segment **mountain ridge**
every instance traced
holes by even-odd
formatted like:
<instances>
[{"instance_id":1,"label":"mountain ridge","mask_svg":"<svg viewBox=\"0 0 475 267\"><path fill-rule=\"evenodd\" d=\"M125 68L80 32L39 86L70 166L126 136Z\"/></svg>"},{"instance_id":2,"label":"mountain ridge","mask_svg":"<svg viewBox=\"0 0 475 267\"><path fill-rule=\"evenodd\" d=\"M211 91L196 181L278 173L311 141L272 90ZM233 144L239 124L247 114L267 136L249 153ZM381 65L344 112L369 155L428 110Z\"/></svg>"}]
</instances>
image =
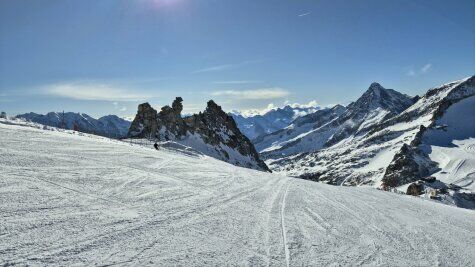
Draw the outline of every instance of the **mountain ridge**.
<instances>
[{"instance_id":1,"label":"mountain ridge","mask_svg":"<svg viewBox=\"0 0 475 267\"><path fill-rule=\"evenodd\" d=\"M267 113L248 116L244 116L239 112L234 111L230 113L236 122L241 131L251 140L258 138L260 136L280 130L286 127L292 123L292 121L299 117L312 113L320 109L319 107L303 107L299 106L285 105L284 107L276 108L265 112Z\"/></svg>"},{"instance_id":2,"label":"mountain ridge","mask_svg":"<svg viewBox=\"0 0 475 267\"><path fill-rule=\"evenodd\" d=\"M131 123L130 122L115 115L107 115L96 119L84 113L64 112L50 112L44 115L31 112L30 113L20 114L15 117L23 119L33 122L53 127L69 129L74 129L75 127L82 132L96 134L102 136L114 138L122 138L126 136Z\"/></svg>"},{"instance_id":3,"label":"mountain ridge","mask_svg":"<svg viewBox=\"0 0 475 267\"><path fill-rule=\"evenodd\" d=\"M250 140L244 135L240 131L232 117L223 111L221 107L211 100L207 102L207 106L204 111L184 118L181 115L183 108L181 97L177 97L173 102L171 106L163 106L159 113L147 103L139 105L137 115L132 123L128 133L128 138L145 138L160 141L173 141L190 147L204 154L230 163L239 166L266 171L270 171L266 164L262 161Z\"/></svg>"}]
</instances>

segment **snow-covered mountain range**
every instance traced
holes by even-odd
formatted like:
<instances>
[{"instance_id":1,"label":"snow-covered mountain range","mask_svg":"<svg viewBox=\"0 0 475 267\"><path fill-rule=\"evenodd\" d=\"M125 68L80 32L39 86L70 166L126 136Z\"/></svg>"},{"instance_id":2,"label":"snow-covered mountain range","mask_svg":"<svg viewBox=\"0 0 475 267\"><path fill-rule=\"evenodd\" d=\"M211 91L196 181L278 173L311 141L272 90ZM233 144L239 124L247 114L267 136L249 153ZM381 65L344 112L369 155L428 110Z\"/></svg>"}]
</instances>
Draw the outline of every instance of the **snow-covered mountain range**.
<instances>
[{"instance_id":1,"label":"snow-covered mountain range","mask_svg":"<svg viewBox=\"0 0 475 267\"><path fill-rule=\"evenodd\" d=\"M340 105L324 109L286 106L257 116L245 116L234 113L226 114L215 102L209 101L205 112L184 117L181 113L183 108L181 98L176 98L171 107L165 106L158 112L146 103L141 105L132 124L115 116L106 116L97 120L85 114L67 113L51 113L44 115L30 113L16 116L27 120L60 128L64 122L66 128L73 129L75 124L80 131L116 138L125 137L160 141L162 146L174 146L178 144L194 151L240 166L266 171L270 170L292 176L337 185L365 185L387 190L418 192L419 195L430 191L434 198L444 203L469 208L475 208L475 155L472 150L475 145L475 93L474 76L431 89L421 97L411 97L373 83L359 99L345 107ZM438 182L420 181L430 176L435 177ZM256 137L251 142L243 133Z\"/></svg>"},{"instance_id":2,"label":"snow-covered mountain range","mask_svg":"<svg viewBox=\"0 0 475 267\"><path fill-rule=\"evenodd\" d=\"M360 185L364 184L382 188L398 188L402 191L411 183L430 175L436 176L442 183L438 185L425 183L425 187L449 193L441 195L441 201L451 202L461 206L473 206L464 200L474 201L472 184L475 177L475 159L470 152L475 138L475 128L473 124L475 120L475 76L430 89L424 96L412 98L374 83L368 89L358 100L346 107L337 106L329 110L322 110L298 119L285 129L256 139L254 144L272 170L294 176L339 185ZM462 191L450 189L450 182L462 187ZM443 151L444 155L433 151Z\"/></svg>"},{"instance_id":3,"label":"snow-covered mountain range","mask_svg":"<svg viewBox=\"0 0 475 267\"><path fill-rule=\"evenodd\" d=\"M147 103L139 105L137 114L130 128L128 135L131 138L137 138L161 141L172 141L191 148L204 154L233 164L239 166L266 171L269 171L268 167L259 157L259 155L250 141L246 136L242 134L232 117L223 111L214 101L210 100L207 104L205 111L184 118L181 113L183 109L182 101L182 97L177 97L171 106L164 106L159 113Z\"/></svg>"},{"instance_id":4,"label":"snow-covered mountain range","mask_svg":"<svg viewBox=\"0 0 475 267\"><path fill-rule=\"evenodd\" d=\"M395 194L363 187L338 187L235 166L197 153L187 153L175 148L163 148L158 151L151 147L62 129L48 129L25 122L0 119L0 266L264 266L475 266L473 243L475 236L475 216L474 211L439 204L409 196Z\"/></svg>"},{"instance_id":5,"label":"snow-covered mountain range","mask_svg":"<svg viewBox=\"0 0 475 267\"><path fill-rule=\"evenodd\" d=\"M18 115L15 117L24 119L33 122L49 126L68 129L73 129L76 127L78 131L114 138L122 138L126 136L131 124L131 122L114 115L104 116L98 119L93 118L86 114L82 113L64 112L66 113L58 112L50 112L45 115L35 113L27 113Z\"/></svg>"},{"instance_id":6,"label":"snow-covered mountain range","mask_svg":"<svg viewBox=\"0 0 475 267\"><path fill-rule=\"evenodd\" d=\"M309 106L287 105L281 108L275 108L270 110L263 114L254 114L247 116L238 111L234 111L230 113L242 133L252 140L260 136L280 130L286 127L290 124L297 118L314 112L320 109L318 106Z\"/></svg>"},{"instance_id":7,"label":"snow-covered mountain range","mask_svg":"<svg viewBox=\"0 0 475 267\"><path fill-rule=\"evenodd\" d=\"M283 155L315 151L335 144L349 136L356 135L365 132L366 129L372 125L397 114L413 104L413 100L407 96L390 89L385 89L377 83L373 83L363 95L356 101L345 107L338 105L330 109L326 109L300 118L295 121L289 126L281 131L262 136L253 142L265 158L279 158Z\"/></svg>"}]
</instances>

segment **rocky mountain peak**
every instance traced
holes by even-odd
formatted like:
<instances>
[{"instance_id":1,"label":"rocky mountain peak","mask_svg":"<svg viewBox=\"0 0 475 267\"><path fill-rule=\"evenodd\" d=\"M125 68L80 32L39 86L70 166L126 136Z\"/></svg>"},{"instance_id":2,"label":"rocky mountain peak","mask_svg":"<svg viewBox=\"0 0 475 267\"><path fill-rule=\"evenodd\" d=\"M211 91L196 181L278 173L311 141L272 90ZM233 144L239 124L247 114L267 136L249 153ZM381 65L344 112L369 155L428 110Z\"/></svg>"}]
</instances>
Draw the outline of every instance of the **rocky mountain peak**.
<instances>
[{"instance_id":1,"label":"rocky mountain peak","mask_svg":"<svg viewBox=\"0 0 475 267\"><path fill-rule=\"evenodd\" d=\"M368 89L368 91L384 90L385 88L378 83L377 82L373 82Z\"/></svg>"},{"instance_id":2,"label":"rocky mountain peak","mask_svg":"<svg viewBox=\"0 0 475 267\"><path fill-rule=\"evenodd\" d=\"M239 166L261 170L268 171L270 170L260 158L252 143L239 130L233 118L223 111L221 107L212 100L208 101L205 111L182 119L181 112L183 110L182 97L177 97L173 102L171 107L167 106L162 107L159 113L147 103L139 105L138 112L129 130L129 137L134 138L145 138L162 141L173 141L193 148L205 154L228 162Z\"/></svg>"},{"instance_id":3,"label":"rocky mountain peak","mask_svg":"<svg viewBox=\"0 0 475 267\"><path fill-rule=\"evenodd\" d=\"M362 111L366 112L380 108L388 111L392 113L397 113L401 112L407 108L414 103L412 98L406 95L391 89L387 89L382 86L378 83L374 82L369 87L365 93L355 102L349 105L350 112L352 110Z\"/></svg>"},{"instance_id":4,"label":"rocky mountain peak","mask_svg":"<svg viewBox=\"0 0 475 267\"><path fill-rule=\"evenodd\" d=\"M222 113L226 114L225 113L220 106L216 104L213 100L209 100L207 103L207 106L205 112L222 115Z\"/></svg>"}]
</instances>

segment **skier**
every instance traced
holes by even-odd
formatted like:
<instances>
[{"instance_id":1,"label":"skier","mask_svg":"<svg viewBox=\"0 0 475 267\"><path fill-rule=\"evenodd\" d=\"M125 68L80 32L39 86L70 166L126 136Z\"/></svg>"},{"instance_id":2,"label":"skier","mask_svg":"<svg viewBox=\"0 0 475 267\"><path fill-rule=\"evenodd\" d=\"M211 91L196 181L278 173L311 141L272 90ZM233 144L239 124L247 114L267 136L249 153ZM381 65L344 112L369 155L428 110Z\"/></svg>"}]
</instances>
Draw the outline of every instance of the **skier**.
<instances>
[{"instance_id":1,"label":"skier","mask_svg":"<svg viewBox=\"0 0 475 267\"><path fill-rule=\"evenodd\" d=\"M153 145L156 150L159 150L159 147L157 143L155 141L155 144Z\"/></svg>"}]
</instances>

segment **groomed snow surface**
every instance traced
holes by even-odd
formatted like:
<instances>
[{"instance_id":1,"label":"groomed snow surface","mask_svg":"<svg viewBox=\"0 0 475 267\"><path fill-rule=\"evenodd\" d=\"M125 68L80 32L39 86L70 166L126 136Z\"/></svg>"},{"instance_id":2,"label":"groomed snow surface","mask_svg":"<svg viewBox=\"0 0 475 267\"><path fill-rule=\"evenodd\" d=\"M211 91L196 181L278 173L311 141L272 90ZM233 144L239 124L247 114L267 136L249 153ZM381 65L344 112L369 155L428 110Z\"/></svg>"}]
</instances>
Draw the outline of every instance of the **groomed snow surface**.
<instances>
[{"instance_id":1,"label":"groomed snow surface","mask_svg":"<svg viewBox=\"0 0 475 267\"><path fill-rule=\"evenodd\" d=\"M117 265L121 266L168 265L198 266L207 265L340 266L359 265L406 266L475 266L475 211L435 203L418 198L359 187L338 187L241 168L169 145L160 150L94 136L45 130L0 123L0 265Z\"/></svg>"}]
</instances>

